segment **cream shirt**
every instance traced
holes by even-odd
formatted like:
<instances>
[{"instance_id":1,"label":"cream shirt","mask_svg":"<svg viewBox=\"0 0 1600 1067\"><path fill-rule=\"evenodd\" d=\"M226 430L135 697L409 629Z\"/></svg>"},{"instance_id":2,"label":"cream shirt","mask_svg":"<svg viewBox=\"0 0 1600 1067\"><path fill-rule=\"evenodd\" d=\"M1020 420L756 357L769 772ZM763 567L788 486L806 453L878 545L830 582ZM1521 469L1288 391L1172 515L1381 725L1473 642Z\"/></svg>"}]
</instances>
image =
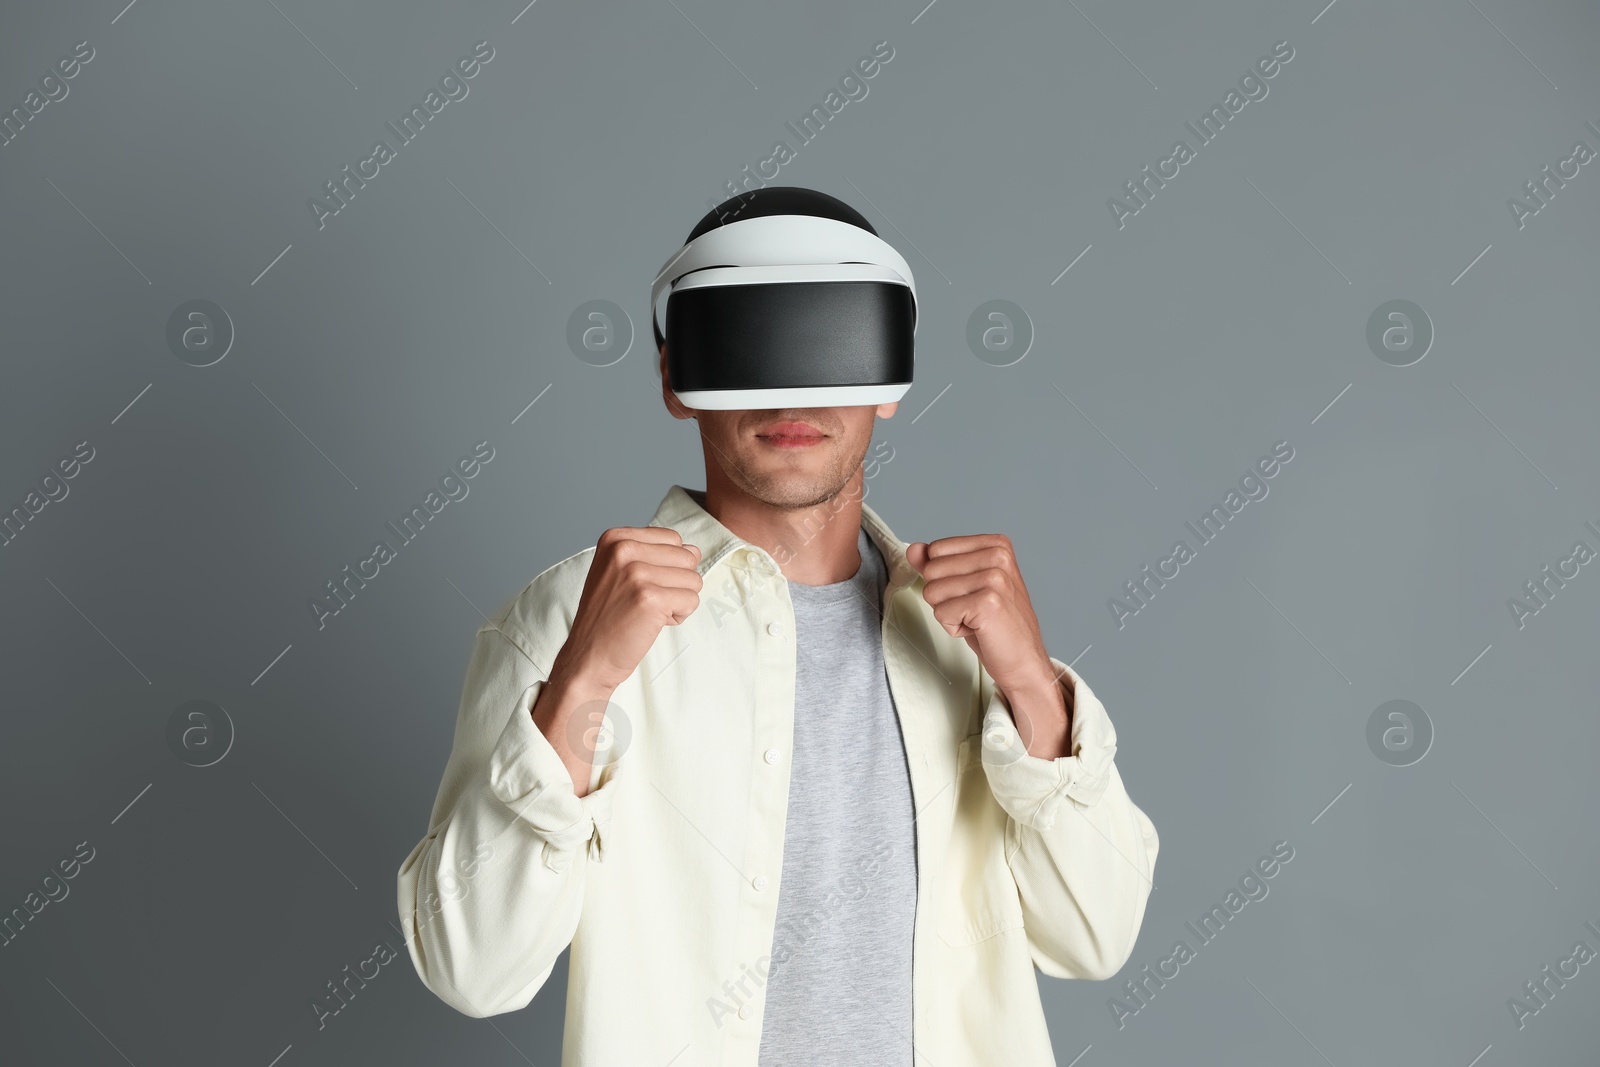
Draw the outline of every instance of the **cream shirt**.
<instances>
[{"instance_id":1,"label":"cream shirt","mask_svg":"<svg viewBox=\"0 0 1600 1067\"><path fill-rule=\"evenodd\" d=\"M486 1017L526 1007L571 943L561 1067L757 1067L763 1006L759 995L722 1023L707 1007L771 955L783 851L795 691L794 617L786 579L769 552L739 538L703 509L699 492L672 485L651 520L701 548L700 606L682 624L665 627L635 672L615 690L603 719L572 728L600 730L591 791L579 799L566 768L529 714L573 620L594 549L584 549L541 572L479 629L468 667L451 750L425 835L398 869L398 909L413 964L426 987L466 1016ZM1103 706L1075 670L1050 657L1072 697L1071 755L1048 761L1023 752L1007 706L970 647L937 623L899 538L862 502L862 523L890 567L882 630L885 667L900 720L912 785L918 867L913 992L915 1048L942 1066L1054 1067L1054 1059L1035 977L1110 979L1130 957L1144 914L1159 844L1155 827L1126 793L1115 763L1116 734Z\"/></svg>"}]
</instances>

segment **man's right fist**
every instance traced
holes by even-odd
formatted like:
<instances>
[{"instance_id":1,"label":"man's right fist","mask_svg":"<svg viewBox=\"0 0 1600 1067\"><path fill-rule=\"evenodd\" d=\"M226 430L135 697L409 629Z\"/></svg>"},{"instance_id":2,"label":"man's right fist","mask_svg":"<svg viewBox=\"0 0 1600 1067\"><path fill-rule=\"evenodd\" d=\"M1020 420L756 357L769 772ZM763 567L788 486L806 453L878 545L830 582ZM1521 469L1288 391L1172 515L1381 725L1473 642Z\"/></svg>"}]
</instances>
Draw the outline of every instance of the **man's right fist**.
<instances>
[{"instance_id":1,"label":"man's right fist","mask_svg":"<svg viewBox=\"0 0 1600 1067\"><path fill-rule=\"evenodd\" d=\"M665 625L682 623L698 606L702 580L696 569L701 551L668 526L607 528L599 537L569 635L552 666L552 678L558 674L588 690L613 691L633 673Z\"/></svg>"}]
</instances>

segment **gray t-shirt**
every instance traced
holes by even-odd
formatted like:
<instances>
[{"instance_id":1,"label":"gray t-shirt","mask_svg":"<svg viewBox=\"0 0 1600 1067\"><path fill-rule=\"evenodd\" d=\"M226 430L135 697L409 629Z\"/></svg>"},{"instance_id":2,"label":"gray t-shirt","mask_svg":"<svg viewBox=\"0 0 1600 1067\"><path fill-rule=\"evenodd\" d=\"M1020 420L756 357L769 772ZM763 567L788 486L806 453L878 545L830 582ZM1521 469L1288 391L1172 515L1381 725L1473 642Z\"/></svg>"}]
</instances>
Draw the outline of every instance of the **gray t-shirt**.
<instances>
[{"instance_id":1,"label":"gray t-shirt","mask_svg":"<svg viewBox=\"0 0 1600 1067\"><path fill-rule=\"evenodd\" d=\"M912 1067L912 957L917 878L913 805L907 760L884 665L881 625L887 568L876 546L862 528L857 539L862 565L847 581L817 587L788 582L796 620L797 654L793 752L772 963L767 979L759 1067Z\"/></svg>"}]
</instances>

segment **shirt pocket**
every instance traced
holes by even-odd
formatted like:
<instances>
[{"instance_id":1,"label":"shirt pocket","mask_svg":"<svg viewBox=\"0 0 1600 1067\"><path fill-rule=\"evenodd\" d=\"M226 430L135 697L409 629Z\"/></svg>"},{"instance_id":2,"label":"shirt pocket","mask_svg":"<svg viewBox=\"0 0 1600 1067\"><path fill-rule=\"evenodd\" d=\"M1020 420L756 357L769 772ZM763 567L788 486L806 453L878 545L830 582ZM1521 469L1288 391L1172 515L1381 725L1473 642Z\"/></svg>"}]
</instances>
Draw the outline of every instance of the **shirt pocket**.
<instances>
[{"instance_id":1,"label":"shirt pocket","mask_svg":"<svg viewBox=\"0 0 1600 1067\"><path fill-rule=\"evenodd\" d=\"M1006 860L1009 817L991 792L982 761L982 733L965 738L959 745L954 790L955 809L942 886L937 929L942 940L953 946L969 945L1025 924L1019 895Z\"/></svg>"}]
</instances>

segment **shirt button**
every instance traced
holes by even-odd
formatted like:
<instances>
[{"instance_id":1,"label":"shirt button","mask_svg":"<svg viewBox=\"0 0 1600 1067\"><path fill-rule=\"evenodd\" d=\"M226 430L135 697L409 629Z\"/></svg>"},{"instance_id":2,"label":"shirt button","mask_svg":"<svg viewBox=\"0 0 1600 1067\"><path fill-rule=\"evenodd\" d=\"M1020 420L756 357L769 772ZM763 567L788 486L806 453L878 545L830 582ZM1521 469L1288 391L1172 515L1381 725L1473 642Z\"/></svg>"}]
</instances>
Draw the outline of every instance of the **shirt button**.
<instances>
[{"instance_id":1,"label":"shirt button","mask_svg":"<svg viewBox=\"0 0 1600 1067\"><path fill-rule=\"evenodd\" d=\"M750 1018L751 1012L749 1005L743 1005L739 1008L738 1013L739 1017L746 1020Z\"/></svg>"},{"instance_id":2,"label":"shirt button","mask_svg":"<svg viewBox=\"0 0 1600 1067\"><path fill-rule=\"evenodd\" d=\"M769 623L766 628L768 633L773 636L780 636L783 632L783 627L781 623L775 621Z\"/></svg>"},{"instance_id":3,"label":"shirt button","mask_svg":"<svg viewBox=\"0 0 1600 1067\"><path fill-rule=\"evenodd\" d=\"M778 749L774 748L770 748L764 752L764 760L769 764L775 764L778 760L780 755Z\"/></svg>"},{"instance_id":4,"label":"shirt button","mask_svg":"<svg viewBox=\"0 0 1600 1067\"><path fill-rule=\"evenodd\" d=\"M770 882L766 875L758 875L753 880L752 884L756 890L764 890Z\"/></svg>"}]
</instances>

